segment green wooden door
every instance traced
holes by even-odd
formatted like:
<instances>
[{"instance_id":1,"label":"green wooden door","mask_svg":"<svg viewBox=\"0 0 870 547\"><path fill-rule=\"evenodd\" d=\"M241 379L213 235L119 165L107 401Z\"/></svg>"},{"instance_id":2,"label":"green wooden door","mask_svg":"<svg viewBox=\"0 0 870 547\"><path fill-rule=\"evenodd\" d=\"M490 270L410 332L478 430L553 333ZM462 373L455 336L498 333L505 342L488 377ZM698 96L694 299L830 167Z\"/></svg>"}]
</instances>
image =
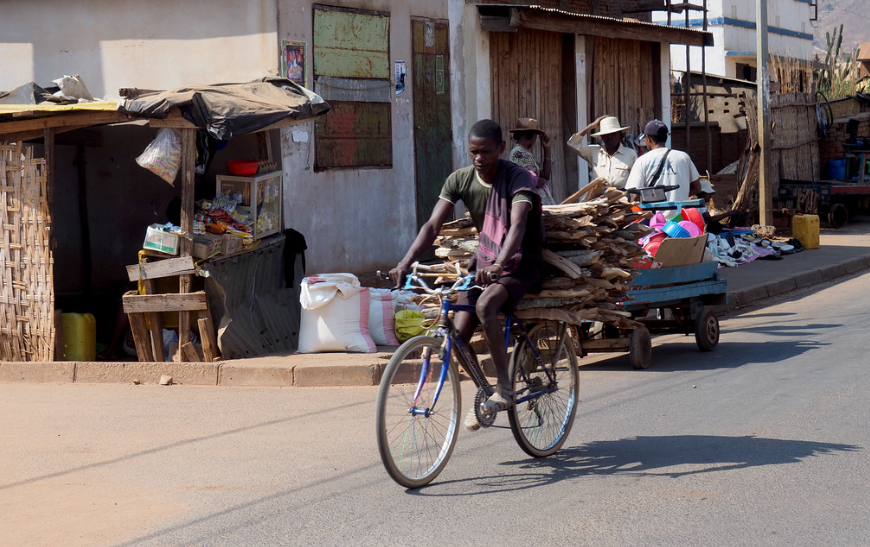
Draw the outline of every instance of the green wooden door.
<instances>
[{"instance_id":1,"label":"green wooden door","mask_svg":"<svg viewBox=\"0 0 870 547\"><path fill-rule=\"evenodd\" d=\"M413 48L414 61L411 70L413 97L415 164L417 199L417 223L420 227L429 217L445 180L452 170L452 141L449 72L449 43L448 22L415 18L412 22Z\"/></svg>"}]
</instances>

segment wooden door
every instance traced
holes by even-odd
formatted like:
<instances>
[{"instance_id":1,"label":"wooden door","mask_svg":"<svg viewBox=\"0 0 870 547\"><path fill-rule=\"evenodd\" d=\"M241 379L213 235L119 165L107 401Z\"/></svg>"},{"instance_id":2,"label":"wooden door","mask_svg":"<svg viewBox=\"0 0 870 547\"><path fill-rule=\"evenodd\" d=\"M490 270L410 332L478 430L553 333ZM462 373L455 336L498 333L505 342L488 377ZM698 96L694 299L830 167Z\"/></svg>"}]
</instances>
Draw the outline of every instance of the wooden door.
<instances>
[{"instance_id":1,"label":"wooden door","mask_svg":"<svg viewBox=\"0 0 870 547\"><path fill-rule=\"evenodd\" d=\"M417 195L417 223L419 228L429 218L444 182L452 170L452 139L450 97L448 23L442 20L416 19L412 19L413 63L410 69L412 81L414 128L415 176Z\"/></svg>"},{"instance_id":2,"label":"wooden door","mask_svg":"<svg viewBox=\"0 0 870 547\"><path fill-rule=\"evenodd\" d=\"M661 101L660 47L658 43L589 36L586 40L587 48L587 59L592 59L587 68L589 99L587 116L590 121L606 114L617 116L623 126L628 126L627 134L634 137L639 135L648 121L661 115Z\"/></svg>"},{"instance_id":3,"label":"wooden door","mask_svg":"<svg viewBox=\"0 0 870 547\"><path fill-rule=\"evenodd\" d=\"M520 28L517 33L489 32L492 91L492 117L503 127L506 144L505 160L510 150L516 143L511 140L509 130L513 128L518 117L538 119L541 128L548 133L553 140L551 151L551 177L549 185L557 202L568 196L566 176L564 143L569 135L565 135L563 111L563 37L561 33L532 30ZM542 162L543 152L539 141L531 151ZM571 183L576 188L576 180Z\"/></svg>"}]
</instances>

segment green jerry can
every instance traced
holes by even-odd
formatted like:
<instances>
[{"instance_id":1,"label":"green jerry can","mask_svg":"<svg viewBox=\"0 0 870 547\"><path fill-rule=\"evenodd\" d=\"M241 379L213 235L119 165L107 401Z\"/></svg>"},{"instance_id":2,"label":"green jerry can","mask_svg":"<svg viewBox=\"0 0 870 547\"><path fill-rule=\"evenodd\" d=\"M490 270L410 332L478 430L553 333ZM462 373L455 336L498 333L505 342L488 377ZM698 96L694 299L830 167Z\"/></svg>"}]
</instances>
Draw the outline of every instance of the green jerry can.
<instances>
[{"instance_id":1,"label":"green jerry can","mask_svg":"<svg viewBox=\"0 0 870 547\"><path fill-rule=\"evenodd\" d=\"M95 317L89 313L62 313L63 343L63 358L67 361L94 361L96 357L96 324Z\"/></svg>"}]
</instances>

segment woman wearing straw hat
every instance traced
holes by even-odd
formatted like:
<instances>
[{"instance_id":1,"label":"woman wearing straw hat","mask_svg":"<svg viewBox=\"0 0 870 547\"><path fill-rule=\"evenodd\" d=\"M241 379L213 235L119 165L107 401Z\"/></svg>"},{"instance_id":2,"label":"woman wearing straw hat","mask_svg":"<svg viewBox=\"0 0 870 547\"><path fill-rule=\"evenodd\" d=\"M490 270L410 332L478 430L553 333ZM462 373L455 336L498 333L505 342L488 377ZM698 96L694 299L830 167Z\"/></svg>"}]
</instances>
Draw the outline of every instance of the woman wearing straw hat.
<instances>
[{"instance_id":1,"label":"woman wearing straw hat","mask_svg":"<svg viewBox=\"0 0 870 547\"><path fill-rule=\"evenodd\" d=\"M590 167L596 176L605 178L610 186L623 189L628 178L630 170L637 158L636 151L621 144L622 132L629 128L621 126L617 118L608 114L600 117L570 138L567 145L581 157L589 163ZM585 135L598 126L598 131L590 136L602 138L603 146L583 143Z\"/></svg>"},{"instance_id":2,"label":"woman wearing straw hat","mask_svg":"<svg viewBox=\"0 0 870 547\"><path fill-rule=\"evenodd\" d=\"M534 173L533 181L541 198L542 205L554 205L555 201L546 183L550 180L551 166L550 149L551 139L544 131L539 128L537 119L528 118L517 118L516 127L510 130L513 138L517 143L510 152L509 158L512 163L522 166ZM539 134L543 151L543 167L539 165L531 151L537 139Z\"/></svg>"}]
</instances>

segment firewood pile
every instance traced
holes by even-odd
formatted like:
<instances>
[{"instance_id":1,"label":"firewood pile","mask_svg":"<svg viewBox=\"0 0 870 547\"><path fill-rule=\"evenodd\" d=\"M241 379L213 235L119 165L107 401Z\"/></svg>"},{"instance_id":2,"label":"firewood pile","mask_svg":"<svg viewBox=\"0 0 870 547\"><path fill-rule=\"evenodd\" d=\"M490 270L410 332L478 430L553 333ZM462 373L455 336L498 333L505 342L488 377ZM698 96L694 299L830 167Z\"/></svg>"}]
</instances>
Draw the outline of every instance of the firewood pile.
<instances>
[{"instance_id":1,"label":"firewood pile","mask_svg":"<svg viewBox=\"0 0 870 547\"><path fill-rule=\"evenodd\" d=\"M562 320L576 325L585 320L598 321L627 329L640 327L619 304L628 299L629 284L635 272L631 259L643 256L644 252L637 240L651 232L650 227L634 221L647 217L648 213L633 212L631 204L622 191L608 187L604 192L587 195L585 201L543 207L543 219L546 236L545 248L543 252L544 268L543 290L539 294L526 296L517 306L517 317L528 320ZM435 242L435 254L446 262L436 270L446 272L455 271L457 262L464 273L477 248L477 232L470 219L466 218L445 224Z\"/></svg>"}]
</instances>

